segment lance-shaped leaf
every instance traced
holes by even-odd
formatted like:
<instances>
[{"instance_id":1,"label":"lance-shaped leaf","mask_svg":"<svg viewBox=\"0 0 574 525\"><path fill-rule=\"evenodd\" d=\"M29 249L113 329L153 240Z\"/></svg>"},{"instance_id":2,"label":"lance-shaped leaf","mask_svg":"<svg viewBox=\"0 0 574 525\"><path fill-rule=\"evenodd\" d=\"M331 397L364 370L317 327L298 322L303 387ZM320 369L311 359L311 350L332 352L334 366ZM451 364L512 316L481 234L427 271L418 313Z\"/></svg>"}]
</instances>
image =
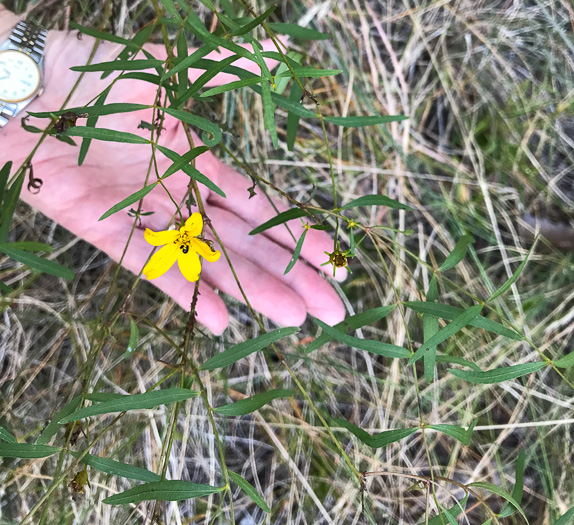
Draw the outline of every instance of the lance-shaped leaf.
<instances>
[{"instance_id":1,"label":"lance-shaped leaf","mask_svg":"<svg viewBox=\"0 0 574 525\"><path fill-rule=\"evenodd\" d=\"M459 426L455 425L441 424L436 424L430 425L428 427L448 435L458 440L464 445L469 446L471 436L475 426L479 422L477 417L471 424L467 430Z\"/></svg>"},{"instance_id":2,"label":"lance-shaped leaf","mask_svg":"<svg viewBox=\"0 0 574 525\"><path fill-rule=\"evenodd\" d=\"M156 59L137 59L133 60L117 60L87 65L70 67L71 71L86 72L99 72L144 70L151 69L163 66L164 61Z\"/></svg>"},{"instance_id":3,"label":"lance-shaped leaf","mask_svg":"<svg viewBox=\"0 0 574 525\"><path fill-rule=\"evenodd\" d=\"M76 411L60 420L59 424L64 424L91 416L142 409L150 409L158 406L187 400L198 395L198 392L179 388L170 388L168 389L158 390L139 394L122 396L122 398L115 399L92 405Z\"/></svg>"},{"instance_id":4,"label":"lance-shaped leaf","mask_svg":"<svg viewBox=\"0 0 574 525\"><path fill-rule=\"evenodd\" d=\"M10 187L6 190L4 195L0 194L1 203L2 203L0 211L0 242L6 241L8 237L9 228L20 194L26 173L26 170L22 170L20 174ZM5 164L0 172L0 179L8 179L10 172L12 161ZM4 186L6 186L6 182L4 182Z\"/></svg>"},{"instance_id":5,"label":"lance-shaped leaf","mask_svg":"<svg viewBox=\"0 0 574 525\"><path fill-rule=\"evenodd\" d=\"M0 442L0 457L4 457L28 459L32 459L48 457L61 451L61 448L49 446L24 443Z\"/></svg>"},{"instance_id":6,"label":"lance-shaped leaf","mask_svg":"<svg viewBox=\"0 0 574 525\"><path fill-rule=\"evenodd\" d=\"M262 497L252 485L246 480L238 474L232 471L228 470L229 476L234 483L238 486L249 496L251 500L259 506L263 511L267 513L271 512L271 510Z\"/></svg>"},{"instance_id":7,"label":"lance-shaped leaf","mask_svg":"<svg viewBox=\"0 0 574 525\"><path fill-rule=\"evenodd\" d=\"M47 444L50 440L59 430L63 425L59 423L59 421L79 409L82 399L82 395L78 395L68 402L64 406L60 411L56 413L48 425L44 429L36 441L36 444L41 445Z\"/></svg>"},{"instance_id":8,"label":"lance-shaped leaf","mask_svg":"<svg viewBox=\"0 0 574 525\"><path fill-rule=\"evenodd\" d=\"M498 368L483 372L470 371L453 369L449 369L446 371L459 378L474 384L493 384L517 378L537 371L546 366L546 362L534 362L532 363L527 363Z\"/></svg>"},{"instance_id":9,"label":"lance-shaped leaf","mask_svg":"<svg viewBox=\"0 0 574 525\"><path fill-rule=\"evenodd\" d=\"M201 148L195 148L182 157L175 152L165 147L158 145L157 148L167 157L175 163L167 170L169 171L175 165L189 176L198 182L204 185L225 199L226 194L214 183L207 177L189 163L184 157L187 155L187 159L195 158L196 149L197 150Z\"/></svg>"},{"instance_id":10,"label":"lance-shaped leaf","mask_svg":"<svg viewBox=\"0 0 574 525\"><path fill-rule=\"evenodd\" d=\"M169 107L170 108L161 108L164 112L174 117L183 122L187 123L204 131L202 135L202 140L207 146L212 147L218 144L222 138L222 131L218 126L206 119L197 115L181 110ZM206 133L212 134L211 139Z\"/></svg>"},{"instance_id":11,"label":"lance-shaped leaf","mask_svg":"<svg viewBox=\"0 0 574 525\"><path fill-rule=\"evenodd\" d=\"M353 207L366 206L384 206L389 207L394 209L413 210L410 206L406 205L388 197L381 195L366 195L351 201L339 209L348 209Z\"/></svg>"},{"instance_id":12,"label":"lance-shaped leaf","mask_svg":"<svg viewBox=\"0 0 574 525\"><path fill-rule=\"evenodd\" d=\"M461 261L463 260L466 255L468 245L474 243L474 238L469 235L463 235L457 242L453 250L447 257L439 269L441 271L445 271L454 267Z\"/></svg>"},{"instance_id":13,"label":"lance-shaped leaf","mask_svg":"<svg viewBox=\"0 0 574 525\"><path fill-rule=\"evenodd\" d=\"M282 212L277 215L251 231L248 235L254 235L262 232L266 230L289 221L298 218L310 215L307 211L301 208L294 208L283 212Z\"/></svg>"},{"instance_id":14,"label":"lance-shaped leaf","mask_svg":"<svg viewBox=\"0 0 574 525\"><path fill-rule=\"evenodd\" d=\"M487 482L475 482L468 485L470 487L477 487L482 489L487 490L496 494L505 500L516 508L516 509L528 523L528 520L524 512L520 507L520 503L515 500L512 495L497 486Z\"/></svg>"},{"instance_id":15,"label":"lance-shaped leaf","mask_svg":"<svg viewBox=\"0 0 574 525\"><path fill-rule=\"evenodd\" d=\"M428 314L448 320L452 320L463 312L463 309L444 304L419 301L411 301L409 302L404 302L403 305L421 314ZM514 340L523 340L522 336L516 332L507 328L502 325L482 316L478 316L470 321L469 325L479 328L507 337Z\"/></svg>"},{"instance_id":16,"label":"lance-shaped leaf","mask_svg":"<svg viewBox=\"0 0 574 525\"><path fill-rule=\"evenodd\" d=\"M463 512L466 507L469 495L467 493L464 498L448 509L450 515L455 518ZM446 521L444 516L439 515L432 518L426 522L426 521L418 525L445 525Z\"/></svg>"},{"instance_id":17,"label":"lance-shaped leaf","mask_svg":"<svg viewBox=\"0 0 574 525\"><path fill-rule=\"evenodd\" d=\"M324 121L343 127L362 127L404 120L410 118L403 115L370 115L368 116L358 116L336 117L325 117Z\"/></svg>"},{"instance_id":18,"label":"lance-shaped leaf","mask_svg":"<svg viewBox=\"0 0 574 525\"><path fill-rule=\"evenodd\" d=\"M574 521L574 507L572 507L563 515L556 521L554 525L571 525Z\"/></svg>"},{"instance_id":19,"label":"lance-shaped leaf","mask_svg":"<svg viewBox=\"0 0 574 525\"><path fill-rule=\"evenodd\" d=\"M574 351L571 351L570 353L563 357L558 359L559 360L554 361L554 365L559 368L569 368L573 366L574 366Z\"/></svg>"},{"instance_id":20,"label":"lance-shaped leaf","mask_svg":"<svg viewBox=\"0 0 574 525\"><path fill-rule=\"evenodd\" d=\"M221 406L213 409L217 414L228 416L239 416L248 414L260 409L261 407L275 399L280 398L292 397L294 393L290 390L280 389L275 389L252 396L243 400Z\"/></svg>"},{"instance_id":21,"label":"lance-shaped leaf","mask_svg":"<svg viewBox=\"0 0 574 525\"><path fill-rule=\"evenodd\" d=\"M223 491L225 487L216 487L184 481L166 480L165 481L151 482L141 485L107 498L102 502L112 505L116 505L134 503L138 503L142 501L180 501L203 496Z\"/></svg>"},{"instance_id":22,"label":"lance-shaped leaf","mask_svg":"<svg viewBox=\"0 0 574 525\"><path fill-rule=\"evenodd\" d=\"M330 38L330 35L326 33L322 33L313 29L300 26L296 24L288 23L277 23L273 22L268 24L268 27L277 33L284 34L300 39L317 40L324 40Z\"/></svg>"},{"instance_id":23,"label":"lance-shaped leaf","mask_svg":"<svg viewBox=\"0 0 574 525\"><path fill-rule=\"evenodd\" d=\"M13 259L24 264L30 268L41 272L70 280L74 278L74 273L67 268L53 261L39 257L34 254L12 247L10 243L0 243L0 252L4 253Z\"/></svg>"},{"instance_id":24,"label":"lance-shaped leaf","mask_svg":"<svg viewBox=\"0 0 574 525\"><path fill-rule=\"evenodd\" d=\"M457 364L468 367L477 372L482 372L480 367L474 363L466 359L462 358L458 356L442 355L436 355L436 362L440 363Z\"/></svg>"},{"instance_id":25,"label":"lance-shaped leaf","mask_svg":"<svg viewBox=\"0 0 574 525\"><path fill-rule=\"evenodd\" d=\"M98 140L122 143L141 144L150 144L149 140L134 134L110 129L100 128L95 128L84 126L75 126L67 129L66 133L61 136L71 136L89 138Z\"/></svg>"},{"instance_id":26,"label":"lance-shaped leaf","mask_svg":"<svg viewBox=\"0 0 574 525\"><path fill-rule=\"evenodd\" d=\"M200 370L211 370L227 366L253 353L261 350L278 340L294 334L299 331L299 327L285 327L263 334L258 337L233 346L214 356L200 366Z\"/></svg>"},{"instance_id":27,"label":"lance-shaped leaf","mask_svg":"<svg viewBox=\"0 0 574 525\"><path fill-rule=\"evenodd\" d=\"M401 440L415 433L419 429L416 427L414 428L400 429L385 431L372 435L351 423L340 418L333 419L333 424L340 426L347 429L361 441L372 448L380 448Z\"/></svg>"},{"instance_id":28,"label":"lance-shaped leaf","mask_svg":"<svg viewBox=\"0 0 574 525\"><path fill-rule=\"evenodd\" d=\"M305 229L299 239L297 243L292 257L283 275L285 275L290 272L296 263L300 255L301 250L308 230Z\"/></svg>"},{"instance_id":29,"label":"lance-shaped leaf","mask_svg":"<svg viewBox=\"0 0 574 525\"><path fill-rule=\"evenodd\" d=\"M102 215L99 219L99 221L103 220L117 212L141 200L154 189L157 185L157 183L153 183L146 186L132 194L113 206Z\"/></svg>"},{"instance_id":30,"label":"lance-shaped leaf","mask_svg":"<svg viewBox=\"0 0 574 525\"><path fill-rule=\"evenodd\" d=\"M130 335L127 348L125 354L127 356L134 352L138 345L139 337L139 330L133 318L130 318Z\"/></svg>"},{"instance_id":31,"label":"lance-shaped leaf","mask_svg":"<svg viewBox=\"0 0 574 525\"><path fill-rule=\"evenodd\" d=\"M350 346L356 348L378 355L393 358L408 358L411 354L407 349L393 344L385 343L378 341L363 339L350 336L330 326L315 318L312 320L325 331L330 337Z\"/></svg>"},{"instance_id":32,"label":"lance-shaped leaf","mask_svg":"<svg viewBox=\"0 0 574 525\"><path fill-rule=\"evenodd\" d=\"M201 97L205 98L208 97L226 92L245 87L248 87L262 82L264 78L260 76L249 78L230 82L221 86L217 86L210 89L202 93Z\"/></svg>"},{"instance_id":33,"label":"lance-shaped leaf","mask_svg":"<svg viewBox=\"0 0 574 525\"><path fill-rule=\"evenodd\" d=\"M423 344L435 335L439 329L438 317L430 314L423 314L423 334L424 340ZM430 384L433 380L436 360L436 347L430 347L429 351L425 352L424 357L424 373L426 381ZM436 276L433 275L428 288L426 296L426 302L433 303L438 299L438 288Z\"/></svg>"},{"instance_id":34,"label":"lance-shaped leaf","mask_svg":"<svg viewBox=\"0 0 574 525\"><path fill-rule=\"evenodd\" d=\"M30 112L29 114L34 117L41 118L47 118L58 117L66 113L71 112L77 114L86 114L90 117L96 117L108 115L126 113L150 109L154 106L134 103L123 103L97 104L90 106L76 107L58 111L48 112Z\"/></svg>"},{"instance_id":35,"label":"lance-shaped leaf","mask_svg":"<svg viewBox=\"0 0 574 525\"><path fill-rule=\"evenodd\" d=\"M251 31L256 27L260 25L274 12L278 5L273 5L264 12L264 13L257 17L255 19L231 32L229 36L236 36L243 35Z\"/></svg>"},{"instance_id":36,"label":"lance-shaped leaf","mask_svg":"<svg viewBox=\"0 0 574 525\"><path fill-rule=\"evenodd\" d=\"M383 318L395 309L396 305L390 305L370 309L355 315L349 317L343 321L333 326L333 328L341 332L348 332L376 322ZM305 352L310 353L323 345L333 340L333 339L328 333L324 332L305 348Z\"/></svg>"},{"instance_id":37,"label":"lance-shaped leaf","mask_svg":"<svg viewBox=\"0 0 574 525\"><path fill-rule=\"evenodd\" d=\"M516 463L515 474L515 482L512 494L513 499L519 504L521 504L523 495L524 483L524 474L525 454L523 449L521 449ZM499 515L500 518L508 517L516 512L516 509L511 505L508 502L501 511Z\"/></svg>"},{"instance_id":38,"label":"lance-shaped leaf","mask_svg":"<svg viewBox=\"0 0 574 525\"><path fill-rule=\"evenodd\" d=\"M492 301L503 294L511 287L521 274L528 261L530 256L534 249L535 244L533 244L526 256L512 276L495 292L488 298L488 301Z\"/></svg>"},{"instance_id":39,"label":"lance-shaped leaf","mask_svg":"<svg viewBox=\"0 0 574 525\"><path fill-rule=\"evenodd\" d=\"M125 478L146 482L150 482L161 481L161 476L146 469L107 458L97 456L90 454L86 454L80 461L84 464L104 473L116 475ZM82 454L77 452L70 451L71 455L77 458Z\"/></svg>"},{"instance_id":40,"label":"lance-shaped leaf","mask_svg":"<svg viewBox=\"0 0 574 525\"><path fill-rule=\"evenodd\" d=\"M411 357L408 364L412 364L422 357L426 351L430 351L430 349L445 341L445 340L464 328L473 319L479 314L482 308L482 305L476 305L469 308L453 319L453 321L439 331L419 348Z\"/></svg>"},{"instance_id":41,"label":"lance-shaped leaf","mask_svg":"<svg viewBox=\"0 0 574 525\"><path fill-rule=\"evenodd\" d=\"M16 443L18 442L16 438L2 426L0 426L0 441L4 441L8 443Z\"/></svg>"}]
</instances>

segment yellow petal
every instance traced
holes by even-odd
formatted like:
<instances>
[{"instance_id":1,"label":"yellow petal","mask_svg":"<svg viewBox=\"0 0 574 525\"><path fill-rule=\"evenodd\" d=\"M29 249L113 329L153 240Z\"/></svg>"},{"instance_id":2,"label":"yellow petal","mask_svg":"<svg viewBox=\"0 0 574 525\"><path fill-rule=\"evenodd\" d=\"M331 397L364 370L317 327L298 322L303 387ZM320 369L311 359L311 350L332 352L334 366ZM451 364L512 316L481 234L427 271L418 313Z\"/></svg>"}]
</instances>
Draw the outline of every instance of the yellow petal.
<instances>
[{"instance_id":1,"label":"yellow petal","mask_svg":"<svg viewBox=\"0 0 574 525\"><path fill-rule=\"evenodd\" d=\"M181 250L178 256L178 265L182 274L188 281L193 282L197 281L199 277L201 270L201 264L198 256L191 248L186 255Z\"/></svg>"},{"instance_id":2,"label":"yellow petal","mask_svg":"<svg viewBox=\"0 0 574 525\"><path fill-rule=\"evenodd\" d=\"M205 259L210 262L214 262L218 260L221 255L219 251L212 251L209 245L199 239L195 238L190 240L190 250L194 250Z\"/></svg>"},{"instance_id":3,"label":"yellow petal","mask_svg":"<svg viewBox=\"0 0 574 525\"><path fill-rule=\"evenodd\" d=\"M195 211L187 220L183 228L186 233L191 237L195 237L201 234L203 227L203 219L201 213Z\"/></svg>"},{"instance_id":4,"label":"yellow petal","mask_svg":"<svg viewBox=\"0 0 574 525\"><path fill-rule=\"evenodd\" d=\"M145 240L150 244L154 246L162 246L166 244L173 243L180 235L177 230L172 230L156 232L146 228L144 235Z\"/></svg>"},{"instance_id":5,"label":"yellow petal","mask_svg":"<svg viewBox=\"0 0 574 525\"><path fill-rule=\"evenodd\" d=\"M144 268L143 271L144 275L149 279L153 279L163 275L166 271L170 269L177 259L180 245L172 242L161 248L157 252L153 254L150 260Z\"/></svg>"}]
</instances>

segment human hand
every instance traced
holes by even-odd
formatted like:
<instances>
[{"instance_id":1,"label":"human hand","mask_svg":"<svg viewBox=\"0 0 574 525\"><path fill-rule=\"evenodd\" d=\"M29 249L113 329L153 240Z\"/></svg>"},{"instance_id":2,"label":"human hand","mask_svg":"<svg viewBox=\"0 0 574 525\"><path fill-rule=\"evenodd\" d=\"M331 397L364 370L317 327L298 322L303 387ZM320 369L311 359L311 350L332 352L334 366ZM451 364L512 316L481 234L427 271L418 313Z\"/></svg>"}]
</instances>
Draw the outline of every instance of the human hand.
<instances>
[{"instance_id":1,"label":"human hand","mask_svg":"<svg viewBox=\"0 0 574 525\"><path fill-rule=\"evenodd\" d=\"M315 270L327 258L323 251L332 251L333 241L323 232L312 230L308 232L301 255L311 266L299 261L287 276L282 275L292 255L294 242L284 226L273 228L264 234L249 236L247 232L277 214L264 196L259 194L249 200L249 180L221 162L209 151L197 157L195 167L225 191L226 200L201 185L206 214L221 238L248 299L255 309L281 325L300 325L308 313L330 324L340 321L344 315L343 304L333 289ZM144 186L150 160L150 148L143 145L93 141L83 166L77 167L78 149L49 137L33 158L34 175L44 180L41 190L37 195L23 189L22 198L29 204L118 261L123 253L134 220L123 210L100 222L99 217L113 205ZM71 66L85 64L95 41L85 35L79 41L75 33L50 31L45 56L45 92L27 107L33 112L58 110L80 74L69 70ZM197 314L198 321L220 334L228 324L228 313L223 301L210 285L242 301L242 296L225 258L215 263L203 263ZM1 163L11 160L19 166L37 143L38 136L26 132L18 125L21 114L0 133ZM154 214L143 218L143 226L156 231L166 229L175 213L174 205L159 185L143 200L143 210ZM135 80L120 80L111 90L105 103L126 102L153 104L157 93L155 85ZM175 267L152 282L188 310L195 286L183 277ZM151 109L138 112L100 117L97 126L144 135L138 127L141 121L152 121ZM159 143L181 155L191 149L180 122L167 115ZM138 275L151 252L151 247L145 242L142 230L136 230L123 261L125 267ZM109 83L110 79L100 80L100 73L89 73L85 77L67 107L82 106L99 94ZM164 181L175 201L182 198L189 184L188 176L179 172ZM102 42L92 63L111 60L118 54L118 46ZM2 42L16 22L5 12L0 11ZM160 176L172 162L157 153L157 169ZM146 48L159 59L165 58L165 48L149 44ZM241 68L257 72L253 62L241 58L235 63ZM234 79L222 73L207 85L218 85ZM297 221L290 224L296 235L301 232ZM192 133L195 146L202 144L197 136ZM219 59L229 55L223 52L210 58Z\"/></svg>"}]
</instances>

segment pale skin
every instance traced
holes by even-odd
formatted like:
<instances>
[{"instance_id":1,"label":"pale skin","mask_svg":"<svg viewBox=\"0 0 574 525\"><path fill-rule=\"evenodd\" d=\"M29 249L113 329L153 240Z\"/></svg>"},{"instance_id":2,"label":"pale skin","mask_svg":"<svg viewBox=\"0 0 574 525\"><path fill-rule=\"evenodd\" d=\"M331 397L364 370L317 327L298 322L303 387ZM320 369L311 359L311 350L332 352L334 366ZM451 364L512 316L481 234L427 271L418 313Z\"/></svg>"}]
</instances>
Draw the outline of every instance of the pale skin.
<instances>
[{"instance_id":1,"label":"pale skin","mask_svg":"<svg viewBox=\"0 0 574 525\"><path fill-rule=\"evenodd\" d=\"M344 308L338 295L321 274L332 271L332 266L318 267L329 258L323 253L333 251L333 241L326 233L309 230L301 255L309 264L299 261L286 277L283 273L292 255L295 243L284 226L273 228L264 235L249 236L248 232L276 214L261 191L251 199L247 190L252 184L250 180L220 161L209 151L196 158L196 168L226 192L226 200L200 184L206 214L221 238L249 301L255 310L282 325L301 325L308 313L331 325L344 319ZM151 155L151 146L93 141L84 165L77 167L78 150L49 136L33 158L34 175L44 181L37 195L23 188L21 198L33 207L106 253L119 262L134 223L125 210L99 222L99 217L113 205L144 186ZM45 56L45 91L0 132L0 165L12 160L16 169L22 164L37 143L39 136L22 130L20 119L27 110L34 112L53 111L60 108L80 73L69 71L70 66L86 64L95 41L84 34L80 41L76 32L49 31ZM224 301L213 289L217 289L243 301L226 259L223 255L217 263L203 262L197 311L197 320L218 335L228 325L228 313ZM152 216L142 217L142 226L157 231L166 230L175 213L175 206L163 189L159 186L143 200L143 211L154 211ZM120 80L112 89L105 103L124 102L154 104L157 86L134 80ZM194 284L184 279L176 265L164 275L150 281L188 311L192 300ZM98 127L122 130L149 138L149 131L137 129L141 121L152 122L152 110L100 117ZM136 274L140 273L153 249L144 239L142 228L136 229L122 264ZM191 148L180 122L167 116L159 143L182 155ZM88 73L67 107L83 106L99 94L109 83L111 79L100 80L100 73ZM166 180L166 187L178 203L187 190L190 178L180 171ZM4 42L20 18L0 6L0 42ZM102 43L93 63L113 60L120 48L110 43ZM157 152L158 173L162 175L172 162ZM167 55L163 46L148 45L147 50L162 60ZM255 63L242 59L234 64L259 74ZM236 78L220 73L208 86L223 84ZM297 220L289 223L296 238L302 233L301 222ZM48 120L30 119L30 124L43 128ZM215 241L213 233L206 227L205 237ZM191 71L190 80L198 77L202 71ZM201 145L199 138L193 133L194 146ZM155 170L151 171L149 182L156 180ZM228 55L223 54L207 57L216 60ZM345 277L343 269L337 273L338 280ZM288 208L281 203L280 210ZM187 219L185 207L182 212Z\"/></svg>"}]
</instances>

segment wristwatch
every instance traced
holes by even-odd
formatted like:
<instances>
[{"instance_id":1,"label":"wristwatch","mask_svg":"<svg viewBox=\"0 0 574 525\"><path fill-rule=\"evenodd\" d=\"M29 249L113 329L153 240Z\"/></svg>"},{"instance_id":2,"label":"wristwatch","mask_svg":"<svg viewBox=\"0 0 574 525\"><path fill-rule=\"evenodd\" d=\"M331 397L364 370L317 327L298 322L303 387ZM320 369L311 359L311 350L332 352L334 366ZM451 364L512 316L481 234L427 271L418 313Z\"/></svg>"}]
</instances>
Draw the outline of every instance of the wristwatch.
<instances>
[{"instance_id":1,"label":"wristwatch","mask_svg":"<svg viewBox=\"0 0 574 525\"><path fill-rule=\"evenodd\" d=\"M47 31L21 21L13 30L7 41L0 45L0 129L6 125L8 121L28 105L36 96L40 95L43 88L43 62Z\"/></svg>"}]
</instances>

